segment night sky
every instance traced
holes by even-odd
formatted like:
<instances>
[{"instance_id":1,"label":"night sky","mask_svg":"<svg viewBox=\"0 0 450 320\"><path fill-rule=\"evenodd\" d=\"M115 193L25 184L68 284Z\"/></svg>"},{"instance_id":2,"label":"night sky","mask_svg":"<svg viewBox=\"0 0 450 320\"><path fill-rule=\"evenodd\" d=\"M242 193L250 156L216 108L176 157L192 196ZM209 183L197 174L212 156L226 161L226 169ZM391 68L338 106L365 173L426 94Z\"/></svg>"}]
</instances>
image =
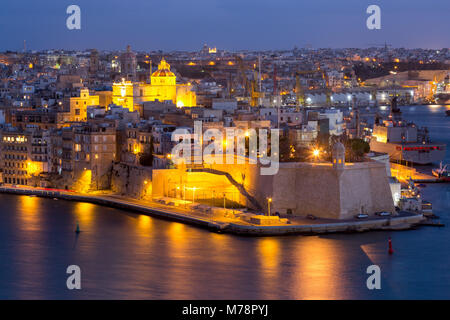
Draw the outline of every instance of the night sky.
<instances>
[{"instance_id":1,"label":"night sky","mask_svg":"<svg viewBox=\"0 0 450 320\"><path fill-rule=\"evenodd\" d=\"M205 44L228 50L291 49L295 46L300 48L309 45L315 48L324 47L368 47L386 42L394 47L418 48L437 48L450 47L450 1L446 0L268 0L72 0L1 0L0 15L0 50L21 50L25 38L29 50L52 49L84 49L88 48L109 49L124 49L128 43L136 50L198 50ZM366 7L374 3L381 7L382 30L367 30L366 25ZM81 30L67 30L66 25L66 7L75 3L81 7Z\"/></svg>"}]
</instances>

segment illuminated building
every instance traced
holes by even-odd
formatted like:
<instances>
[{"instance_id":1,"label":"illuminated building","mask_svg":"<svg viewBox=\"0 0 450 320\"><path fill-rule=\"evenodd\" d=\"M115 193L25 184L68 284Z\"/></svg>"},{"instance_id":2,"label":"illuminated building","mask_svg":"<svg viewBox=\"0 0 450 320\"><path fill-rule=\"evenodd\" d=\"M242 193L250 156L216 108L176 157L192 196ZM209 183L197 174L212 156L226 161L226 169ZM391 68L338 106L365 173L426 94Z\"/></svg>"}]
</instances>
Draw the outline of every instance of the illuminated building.
<instances>
[{"instance_id":1,"label":"illuminated building","mask_svg":"<svg viewBox=\"0 0 450 320\"><path fill-rule=\"evenodd\" d=\"M163 58L158 66L158 69L152 73L150 80L150 84L139 82L131 82L123 78L121 82L115 83L113 85L112 102L117 105L120 105L132 111L138 108L135 106L147 101L170 101L178 107L189 107L196 106L196 94L192 90L192 84L176 84L176 75L170 70L170 66Z\"/></svg>"},{"instance_id":2,"label":"illuminated building","mask_svg":"<svg viewBox=\"0 0 450 320\"><path fill-rule=\"evenodd\" d=\"M92 106L99 105L99 95L90 95L88 89L80 89L80 97L70 97L70 117L71 121L86 121L87 117L87 107Z\"/></svg>"},{"instance_id":3,"label":"illuminated building","mask_svg":"<svg viewBox=\"0 0 450 320\"><path fill-rule=\"evenodd\" d=\"M140 164L141 157L150 154L154 151L151 149L152 131L150 126L139 124L128 124L128 126L123 130L121 138L121 161L136 164Z\"/></svg>"},{"instance_id":4,"label":"illuminated building","mask_svg":"<svg viewBox=\"0 0 450 320\"><path fill-rule=\"evenodd\" d=\"M29 129L25 131L10 126L2 131L0 142L1 154L0 168L2 169L3 177L3 183L21 185L25 185L38 186L39 175L48 171L47 140L45 133L37 128Z\"/></svg>"},{"instance_id":5,"label":"illuminated building","mask_svg":"<svg viewBox=\"0 0 450 320\"><path fill-rule=\"evenodd\" d=\"M116 132L112 122L106 122L103 118L101 121L89 120L88 122L77 124L64 128L52 138L52 172L57 173L63 178L57 181L59 188L70 188L77 191L86 192L90 189L102 189L108 187L108 177L112 164L116 159Z\"/></svg>"},{"instance_id":6,"label":"illuminated building","mask_svg":"<svg viewBox=\"0 0 450 320\"><path fill-rule=\"evenodd\" d=\"M134 84L130 81L125 81L125 79L122 79L122 82L113 84L113 88L112 103L118 105L125 107L123 108L128 108L130 112L134 111L134 97L136 92L136 97L139 90L139 84Z\"/></svg>"}]
</instances>

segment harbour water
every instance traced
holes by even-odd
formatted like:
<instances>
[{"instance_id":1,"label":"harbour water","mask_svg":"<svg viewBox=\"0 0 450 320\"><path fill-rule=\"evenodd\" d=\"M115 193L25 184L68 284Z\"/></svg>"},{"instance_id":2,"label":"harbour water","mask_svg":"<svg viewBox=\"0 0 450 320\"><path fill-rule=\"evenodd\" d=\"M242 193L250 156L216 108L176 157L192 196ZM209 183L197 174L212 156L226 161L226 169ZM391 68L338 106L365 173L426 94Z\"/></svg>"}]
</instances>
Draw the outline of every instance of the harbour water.
<instances>
[{"instance_id":1,"label":"harbour water","mask_svg":"<svg viewBox=\"0 0 450 320\"><path fill-rule=\"evenodd\" d=\"M429 184L423 190L423 197L433 203L434 212L447 227L442 228L422 227L416 230L397 232L376 232L357 234L340 234L304 237L300 236L251 238L212 233L191 226L86 203L80 203L34 197L0 194L0 299L273 299L450 299L450 254L450 184ZM428 127L432 138L446 143L450 147L450 118L445 118L445 106L413 106L401 108L405 119ZM66 267L77 264L81 269L82 289L70 291L66 286ZM381 290L368 290L366 286L366 268L374 263L381 267ZM388 237L392 238L394 254L388 255ZM74 234L78 221L82 233ZM446 163L450 163L450 154L447 147Z\"/></svg>"}]
</instances>

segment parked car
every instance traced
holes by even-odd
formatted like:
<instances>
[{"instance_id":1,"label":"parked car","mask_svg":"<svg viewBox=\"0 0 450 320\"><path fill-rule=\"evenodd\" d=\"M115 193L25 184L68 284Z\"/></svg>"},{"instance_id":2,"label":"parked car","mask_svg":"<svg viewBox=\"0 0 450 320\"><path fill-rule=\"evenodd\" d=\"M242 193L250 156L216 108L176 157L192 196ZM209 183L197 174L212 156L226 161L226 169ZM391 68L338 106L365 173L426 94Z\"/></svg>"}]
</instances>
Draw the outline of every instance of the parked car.
<instances>
[{"instance_id":1,"label":"parked car","mask_svg":"<svg viewBox=\"0 0 450 320\"><path fill-rule=\"evenodd\" d=\"M391 213L390 212L386 212L382 211L384 212L376 212L376 215L381 216L391 216Z\"/></svg>"},{"instance_id":2,"label":"parked car","mask_svg":"<svg viewBox=\"0 0 450 320\"><path fill-rule=\"evenodd\" d=\"M360 219L364 219L369 217L369 215L361 213L357 215L356 214L355 218Z\"/></svg>"},{"instance_id":3,"label":"parked car","mask_svg":"<svg viewBox=\"0 0 450 320\"><path fill-rule=\"evenodd\" d=\"M309 214L305 217L312 220L316 220L317 219L314 215L310 214Z\"/></svg>"}]
</instances>

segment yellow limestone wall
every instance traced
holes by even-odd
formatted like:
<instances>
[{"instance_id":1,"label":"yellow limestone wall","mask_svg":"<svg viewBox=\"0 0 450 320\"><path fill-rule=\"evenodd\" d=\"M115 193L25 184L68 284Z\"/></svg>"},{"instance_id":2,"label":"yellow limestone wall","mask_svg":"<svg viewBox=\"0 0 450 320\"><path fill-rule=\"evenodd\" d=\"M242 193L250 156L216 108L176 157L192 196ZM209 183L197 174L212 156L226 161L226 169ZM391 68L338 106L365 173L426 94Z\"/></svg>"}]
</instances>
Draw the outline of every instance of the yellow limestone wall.
<instances>
[{"instance_id":1,"label":"yellow limestone wall","mask_svg":"<svg viewBox=\"0 0 450 320\"><path fill-rule=\"evenodd\" d=\"M260 174L260 168L256 165L243 164L225 165L205 165L216 170L227 172L239 183L244 185L245 189L258 201L264 212L268 212L267 199L272 197L271 212L287 213L288 209L295 215L304 216L311 214L318 217L336 219L348 219L361 212L372 214L379 211L385 211L394 212L394 205L384 164L375 162L366 162L362 163L347 164L343 170L335 170L330 163L317 164L307 163L280 163L278 174L264 176ZM228 192L234 195L234 200L245 206L251 207L251 203L231 185L226 177L208 173L190 173L177 169L163 170L153 170L153 196L160 196L181 197L181 188L185 185L189 187L197 187L196 198L203 195L207 198L211 198L213 193ZM193 192L189 189L185 200L190 200Z\"/></svg>"},{"instance_id":2,"label":"yellow limestone wall","mask_svg":"<svg viewBox=\"0 0 450 320\"><path fill-rule=\"evenodd\" d=\"M228 180L225 176L199 172L188 172L178 169L162 169L158 170L153 170L153 190L152 188L153 198L160 197L170 197L184 199L191 202L194 196L197 199L203 199L222 198L225 192L227 199L239 202L239 192Z\"/></svg>"}]
</instances>

